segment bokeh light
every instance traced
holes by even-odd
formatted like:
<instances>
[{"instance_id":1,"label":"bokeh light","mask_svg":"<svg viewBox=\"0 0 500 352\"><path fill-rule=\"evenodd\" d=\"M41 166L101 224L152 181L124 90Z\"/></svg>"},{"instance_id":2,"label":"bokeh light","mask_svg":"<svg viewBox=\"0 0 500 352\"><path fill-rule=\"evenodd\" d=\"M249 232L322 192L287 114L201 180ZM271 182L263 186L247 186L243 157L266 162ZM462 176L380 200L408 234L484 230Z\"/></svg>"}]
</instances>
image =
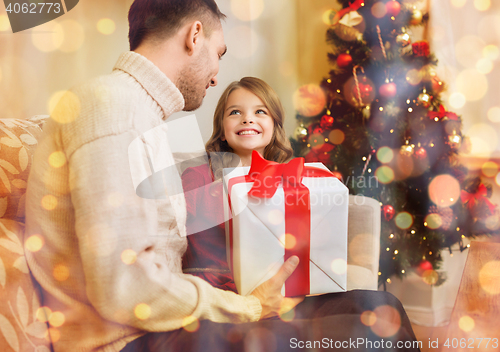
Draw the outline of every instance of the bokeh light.
<instances>
[{"instance_id":1,"label":"bokeh light","mask_svg":"<svg viewBox=\"0 0 500 352\"><path fill-rule=\"evenodd\" d=\"M60 23L64 33L65 33L63 41L59 48L62 52L68 53L75 52L81 48L84 42L85 38L85 33L82 25L78 22L74 20L65 20Z\"/></svg>"},{"instance_id":2,"label":"bokeh light","mask_svg":"<svg viewBox=\"0 0 500 352\"><path fill-rule=\"evenodd\" d=\"M483 48L483 56L488 59L494 61L498 59L500 55L500 49L495 45L488 45Z\"/></svg>"},{"instance_id":3,"label":"bokeh light","mask_svg":"<svg viewBox=\"0 0 500 352\"><path fill-rule=\"evenodd\" d=\"M256 53L260 42L259 37L253 29L250 26L245 25L239 26L233 28L227 32L227 44L231 49L229 50L229 54L239 59L244 59L250 57Z\"/></svg>"},{"instance_id":4,"label":"bokeh light","mask_svg":"<svg viewBox=\"0 0 500 352\"><path fill-rule=\"evenodd\" d=\"M343 143L345 139L345 135L343 131L339 129L333 129L329 134L329 142L336 145L339 145Z\"/></svg>"},{"instance_id":5,"label":"bokeh light","mask_svg":"<svg viewBox=\"0 0 500 352\"><path fill-rule=\"evenodd\" d=\"M472 68L476 66L477 61L483 57L483 50L486 45L483 39L477 36L469 35L460 38L455 45L455 52L457 60L460 64L467 68Z\"/></svg>"},{"instance_id":6,"label":"bokeh light","mask_svg":"<svg viewBox=\"0 0 500 352\"><path fill-rule=\"evenodd\" d=\"M472 146L471 150L471 154L480 155L484 157L489 157L491 153L495 151L498 141L498 134L494 128L490 124L480 123L471 126L466 132L466 134L470 139Z\"/></svg>"},{"instance_id":7,"label":"bokeh light","mask_svg":"<svg viewBox=\"0 0 500 352\"><path fill-rule=\"evenodd\" d=\"M295 236L291 235L293 234L286 233L281 236L279 240L285 249L293 249L295 246L297 241L296 240Z\"/></svg>"},{"instance_id":8,"label":"bokeh light","mask_svg":"<svg viewBox=\"0 0 500 352\"><path fill-rule=\"evenodd\" d=\"M40 51L46 53L54 51L60 48L63 43L65 38L65 34L62 26L56 21L51 21L37 27L31 33L31 37L33 45Z\"/></svg>"},{"instance_id":9,"label":"bokeh light","mask_svg":"<svg viewBox=\"0 0 500 352\"><path fill-rule=\"evenodd\" d=\"M49 328L48 330L48 334L47 339L53 343L56 343L60 338L60 333L58 329L54 328Z\"/></svg>"},{"instance_id":10,"label":"bokeh light","mask_svg":"<svg viewBox=\"0 0 500 352\"><path fill-rule=\"evenodd\" d=\"M386 146L379 148L376 154L378 160L382 163L389 163L393 160L394 156L394 153L392 149Z\"/></svg>"},{"instance_id":11,"label":"bokeh light","mask_svg":"<svg viewBox=\"0 0 500 352\"><path fill-rule=\"evenodd\" d=\"M65 281L69 278L70 274L69 269L66 265L60 264L59 264L55 266L53 270L53 275L56 280L61 282Z\"/></svg>"},{"instance_id":12,"label":"bokeh light","mask_svg":"<svg viewBox=\"0 0 500 352\"><path fill-rule=\"evenodd\" d=\"M376 322L377 318L375 313L372 311L365 311L361 314L360 318L361 322L366 326L373 326Z\"/></svg>"},{"instance_id":13,"label":"bokeh light","mask_svg":"<svg viewBox=\"0 0 500 352\"><path fill-rule=\"evenodd\" d=\"M449 103L452 108L457 109L464 107L466 100L465 96L461 93L457 92L453 93L452 93L449 98Z\"/></svg>"},{"instance_id":14,"label":"bokeh light","mask_svg":"<svg viewBox=\"0 0 500 352\"><path fill-rule=\"evenodd\" d=\"M486 58L481 58L476 64L476 70L482 74L487 74L491 72L493 70L494 66L491 60Z\"/></svg>"},{"instance_id":15,"label":"bokeh light","mask_svg":"<svg viewBox=\"0 0 500 352\"><path fill-rule=\"evenodd\" d=\"M109 35L114 33L116 29L116 25L114 21L108 18L101 18L97 23L97 29L100 33L105 35Z\"/></svg>"},{"instance_id":16,"label":"bokeh light","mask_svg":"<svg viewBox=\"0 0 500 352\"><path fill-rule=\"evenodd\" d=\"M262 14L264 10L264 0L231 0L231 10L235 17L242 21L252 21L258 19Z\"/></svg>"},{"instance_id":17,"label":"bokeh light","mask_svg":"<svg viewBox=\"0 0 500 352\"><path fill-rule=\"evenodd\" d=\"M339 275L342 275L346 273L347 271L347 263L344 259L340 258L336 258L338 259L333 260L331 264L331 268L333 272Z\"/></svg>"},{"instance_id":18,"label":"bokeh light","mask_svg":"<svg viewBox=\"0 0 500 352\"><path fill-rule=\"evenodd\" d=\"M279 317L282 321L287 322L292 322L295 317L295 309L293 308L290 309L290 306L286 306L284 303L280 308L279 315Z\"/></svg>"},{"instance_id":19,"label":"bokeh light","mask_svg":"<svg viewBox=\"0 0 500 352\"><path fill-rule=\"evenodd\" d=\"M295 110L301 115L306 117L310 117L315 116L321 113L325 107L326 101L326 97L324 91L318 85L314 84L308 84L302 86L294 92L293 101Z\"/></svg>"},{"instance_id":20,"label":"bokeh light","mask_svg":"<svg viewBox=\"0 0 500 352\"><path fill-rule=\"evenodd\" d=\"M70 91L56 91L50 98L48 104L49 111L51 118L57 122L62 124L69 123L75 120L79 115L81 107L80 100L77 95Z\"/></svg>"},{"instance_id":21,"label":"bokeh light","mask_svg":"<svg viewBox=\"0 0 500 352\"><path fill-rule=\"evenodd\" d=\"M270 224L277 225L281 224L284 220L284 214L281 210L277 209L273 209L275 210L271 210L268 214L268 220Z\"/></svg>"},{"instance_id":22,"label":"bokeh light","mask_svg":"<svg viewBox=\"0 0 500 352\"><path fill-rule=\"evenodd\" d=\"M59 168L65 165L66 161L66 157L64 152L60 151L58 151L51 153L51 155L49 157L49 163L52 167L57 168Z\"/></svg>"},{"instance_id":23,"label":"bokeh light","mask_svg":"<svg viewBox=\"0 0 500 352\"><path fill-rule=\"evenodd\" d=\"M42 249L42 248L44 244L44 240L42 236L37 234L36 234L29 237L25 240L25 247L28 251L32 252L36 252Z\"/></svg>"},{"instance_id":24,"label":"bokeh light","mask_svg":"<svg viewBox=\"0 0 500 352\"><path fill-rule=\"evenodd\" d=\"M5 14L1 14L0 17L0 31L8 31L11 27L10 28L10 23L7 15Z\"/></svg>"},{"instance_id":25,"label":"bokeh light","mask_svg":"<svg viewBox=\"0 0 500 352\"><path fill-rule=\"evenodd\" d=\"M414 69L412 69L407 72L406 77L407 82L412 85L419 85L422 80L422 74L420 70Z\"/></svg>"},{"instance_id":26,"label":"bokeh light","mask_svg":"<svg viewBox=\"0 0 500 352\"><path fill-rule=\"evenodd\" d=\"M484 97L488 90L488 81L485 75L481 73L476 69L468 69L459 73L456 80L457 87L458 91L462 93L465 97L467 101L478 101Z\"/></svg>"},{"instance_id":27,"label":"bokeh light","mask_svg":"<svg viewBox=\"0 0 500 352\"><path fill-rule=\"evenodd\" d=\"M495 215L488 216L485 221L485 225L489 230L494 231L498 230L500 227L500 218L497 214L493 214Z\"/></svg>"},{"instance_id":28,"label":"bokeh light","mask_svg":"<svg viewBox=\"0 0 500 352\"><path fill-rule=\"evenodd\" d=\"M192 316L188 316L184 318L182 322L182 326L186 331L191 332L195 332L199 329L200 323L198 319L196 317Z\"/></svg>"},{"instance_id":29,"label":"bokeh light","mask_svg":"<svg viewBox=\"0 0 500 352\"><path fill-rule=\"evenodd\" d=\"M474 322L473 318L472 318L468 316L462 316L459 320L459 328L464 331L467 332L469 332L473 330L475 326L475 322Z\"/></svg>"},{"instance_id":30,"label":"bokeh light","mask_svg":"<svg viewBox=\"0 0 500 352\"><path fill-rule=\"evenodd\" d=\"M322 17L322 21L327 25L332 25L332 21L335 16L337 12L337 11L333 9L329 9L329 10L324 11Z\"/></svg>"},{"instance_id":31,"label":"bokeh light","mask_svg":"<svg viewBox=\"0 0 500 352\"><path fill-rule=\"evenodd\" d=\"M468 0L451 0L451 4L455 7L458 8L464 7L467 1Z\"/></svg>"},{"instance_id":32,"label":"bokeh light","mask_svg":"<svg viewBox=\"0 0 500 352\"><path fill-rule=\"evenodd\" d=\"M52 195L47 195L42 198L41 204L43 208L50 211L51 210L55 209L57 206L58 202L56 197Z\"/></svg>"},{"instance_id":33,"label":"bokeh light","mask_svg":"<svg viewBox=\"0 0 500 352\"><path fill-rule=\"evenodd\" d=\"M59 327L63 325L65 321L65 315L61 312L53 312L50 317L49 320L49 324L54 327Z\"/></svg>"},{"instance_id":34,"label":"bokeh light","mask_svg":"<svg viewBox=\"0 0 500 352\"><path fill-rule=\"evenodd\" d=\"M403 230L405 230L409 228L413 225L413 217L410 213L406 212L399 212L394 219L395 223L397 227Z\"/></svg>"},{"instance_id":35,"label":"bokeh light","mask_svg":"<svg viewBox=\"0 0 500 352\"><path fill-rule=\"evenodd\" d=\"M136 262L137 258L137 256L136 252L131 249L127 249L122 252L121 257L122 262L128 265L130 265Z\"/></svg>"},{"instance_id":36,"label":"bokeh light","mask_svg":"<svg viewBox=\"0 0 500 352\"><path fill-rule=\"evenodd\" d=\"M388 166L381 166L375 171L375 175L379 182L383 184L387 184L391 183L394 179L395 175L393 169Z\"/></svg>"},{"instance_id":37,"label":"bokeh light","mask_svg":"<svg viewBox=\"0 0 500 352\"><path fill-rule=\"evenodd\" d=\"M487 11L491 6L491 0L474 0L474 6L477 10L482 11Z\"/></svg>"},{"instance_id":38,"label":"bokeh light","mask_svg":"<svg viewBox=\"0 0 500 352\"><path fill-rule=\"evenodd\" d=\"M371 12L373 16L380 19L380 18L384 17L387 13L387 11L385 3L381 1L379 1L374 4L371 9Z\"/></svg>"},{"instance_id":39,"label":"bokeh light","mask_svg":"<svg viewBox=\"0 0 500 352\"><path fill-rule=\"evenodd\" d=\"M499 170L498 164L494 162L490 161L483 163L482 168L481 167L483 175L487 177L495 177Z\"/></svg>"},{"instance_id":40,"label":"bokeh light","mask_svg":"<svg viewBox=\"0 0 500 352\"><path fill-rule=\"evenodd\" d=\"M42 307L38 308L35 314L37 320L44 323L49 321L50 317L51 317L52 311L49 307Z\"/></svg>"},{"instance_id":41,"label":"bokeh light","mask_svg":"<svg viewBox=\"0 0 500 352\"><path fill-rule=\"evenodd\" d=\"M429 197L437 206L442 207L447 207L451 206L456 203L459 198L461 189L460 184L458 180L452 176L448 174L442 174L437 176L430 182L429 187Z\"/></svg>"},{"instance_id":42,"label":"bokeh light","mask_svg":"<svg viewBox=\"0 0 500 352\"><path fill-rule=\"evenodd\" d=\"M373 312L376 317L375 323L371 326L371 330L380 337L385 338L395 335L399 330L401 326L401 317L398 311L394 307L387 305L376 307Z\"/></svg>"},{"instance_id":43,"label":"bokeh light","mask_svg":"<svg viewBox=\"0 0 500 352\"><path fill-rule=\"evenodd\" d=\"M144 303L140 303L135 307L134 312L135 316L140 320L145 320L149 318L151 314L151 310L150 306Z\"/></svg>"},{"instance_id":44,"label":"bokeh light","mask_svg":"<svg viewBox=\"0 0 500 352\"><path fill-rule=\"evenodd\" d=\"M500 293L500 261L489 261L482 267L479 273L479 282L482 289L488 293L492 295L496 295Z\"/></svg>"},{"instance_id":45,"label":"bokeh light","mask_svg":"<svg viewBox=\"0 0 500 352\"><path fill-rule=\"evenodd\" d=\"M496 123L500 122L500 107L496 106L491 108L490 108L487 113L488 119L492 122Z\"/></svg>"},{"instance_id":46,"label":"bokeh light","mask_svg":"<svg viewBox=\"0 0 500 352\"><path fill-rule=\"evenodd\" d=\"M435 213L433 213L427 215L424 221L427 223L427 227L434 230L439 228L442 226L443 220L442 222L442 218L439 214Z\"/></svg>"}]
</instances>

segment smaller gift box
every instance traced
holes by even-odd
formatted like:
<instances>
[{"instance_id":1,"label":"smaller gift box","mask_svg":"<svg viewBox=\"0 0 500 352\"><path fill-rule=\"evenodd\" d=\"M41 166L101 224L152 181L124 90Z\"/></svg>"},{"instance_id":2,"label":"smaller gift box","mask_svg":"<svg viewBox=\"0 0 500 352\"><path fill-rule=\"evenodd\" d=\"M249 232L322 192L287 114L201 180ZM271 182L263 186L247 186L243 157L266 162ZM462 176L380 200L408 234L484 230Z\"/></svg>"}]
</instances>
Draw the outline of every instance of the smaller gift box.
<instances>
[{"instance_id":1,"label":"smaller gift box","mask_svg":"<svg viewBox=\"0 0 500 352\"><path fill-rule=\"evenodd\" d=\"M251 167L241 167L224 170L224 209L226 217L226 240L228 260L239 294L248 295L258 286L276 274L286 259L295 254L301 259L299 265L286 282L282 290L284 296L294 296L346 291L347 247L348 190L322 163L304 163L303 157L294 159L287 164L279 164L265 160L256 152L253 153Z\"/></svg>"}]
</instances>

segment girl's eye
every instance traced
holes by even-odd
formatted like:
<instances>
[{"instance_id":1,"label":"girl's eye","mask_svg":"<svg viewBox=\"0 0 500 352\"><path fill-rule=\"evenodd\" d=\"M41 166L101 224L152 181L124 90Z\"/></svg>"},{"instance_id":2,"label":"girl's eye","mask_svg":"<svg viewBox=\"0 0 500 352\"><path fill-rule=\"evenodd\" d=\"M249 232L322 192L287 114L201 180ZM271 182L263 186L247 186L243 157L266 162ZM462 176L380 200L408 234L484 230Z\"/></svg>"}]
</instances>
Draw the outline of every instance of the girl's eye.
<instances>
[{"instance_id":1,"label":"girl's eye","mask_svg":"<svg viewBox=\"0 0 500 352\"><path fill-rule=\"evenodd\" d=\"M267 114L266 111L265 111L261 109L260 109L255 112L258 114Z\"/></svg>"},{"instance_id":2,"label":"girl's eye","mask_svg":"<svg viewBox=\"0 0 500 352\"><path fill-rule=\"evenodd\" d=\"M238 110L232 110L229 114L229 115L233 115L240 114L240 111Z\"/></svg>"}]
</instances>

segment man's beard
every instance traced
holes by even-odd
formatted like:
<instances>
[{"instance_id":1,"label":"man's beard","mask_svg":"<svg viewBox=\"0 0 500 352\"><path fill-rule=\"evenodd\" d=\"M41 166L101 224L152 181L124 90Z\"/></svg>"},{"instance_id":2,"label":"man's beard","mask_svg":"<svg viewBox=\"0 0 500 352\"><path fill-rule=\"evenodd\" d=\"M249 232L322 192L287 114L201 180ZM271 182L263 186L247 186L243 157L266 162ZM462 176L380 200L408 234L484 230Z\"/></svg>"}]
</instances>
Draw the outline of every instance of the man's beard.
<instances>
[{"instance_id":1,"label":"man's beard","mask_svg":"<svg viewBox=\"0 0 500 352\"><path fill-rule=\"evenodd\" d=\"M203 92L200 88L204 82L200 82L200 73L204 73L204 64L198 63L197 65L186 67L180 72L179 78L176 85L183 96L185 101L184 111L192 111L198 109L202 104L204 96ZM201 54L200 57L204 57Z\"/></svg>"}]
</instances>

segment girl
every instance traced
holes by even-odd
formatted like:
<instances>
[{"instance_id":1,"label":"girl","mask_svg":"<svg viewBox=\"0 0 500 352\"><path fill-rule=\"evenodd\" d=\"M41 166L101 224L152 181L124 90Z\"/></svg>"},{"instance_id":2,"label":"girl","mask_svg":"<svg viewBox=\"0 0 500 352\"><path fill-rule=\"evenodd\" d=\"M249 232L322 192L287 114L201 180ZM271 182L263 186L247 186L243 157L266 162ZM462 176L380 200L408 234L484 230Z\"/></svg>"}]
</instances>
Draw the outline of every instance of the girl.
<instances>
[{"instance_id":1,"label":"girl","mask_svg":"<svg viewBox=\"0 0 500 352\"><path fill-rule=\"evenodd\" d=\"M193 233L193 229L199 228L200 223L216 223L220 225L188 236L188 248L183 259L183 271L203 278L215 287L236 292L236 288L226 260L226 250L222 196L222 171L223 167L246 166L251 165L251 155L253 150L257 151L266 159L281 163L288 161L292 155L292 149L284 131L284 110L276 93L267 83L255 77L245 77L230 84L223 93L217 105L214 116L213 133L206 145L206 150L209 155L209 163L188 169L183 173L182 180L185 192L188 216L187 221L187 233ZM211 184L208 188L202 186Z\"/></svg>"}]
</instances>

